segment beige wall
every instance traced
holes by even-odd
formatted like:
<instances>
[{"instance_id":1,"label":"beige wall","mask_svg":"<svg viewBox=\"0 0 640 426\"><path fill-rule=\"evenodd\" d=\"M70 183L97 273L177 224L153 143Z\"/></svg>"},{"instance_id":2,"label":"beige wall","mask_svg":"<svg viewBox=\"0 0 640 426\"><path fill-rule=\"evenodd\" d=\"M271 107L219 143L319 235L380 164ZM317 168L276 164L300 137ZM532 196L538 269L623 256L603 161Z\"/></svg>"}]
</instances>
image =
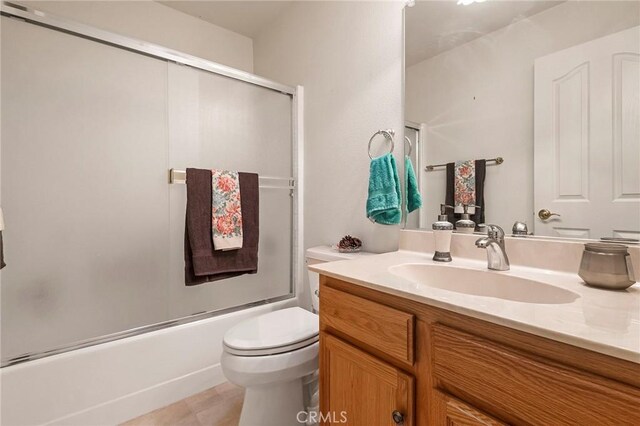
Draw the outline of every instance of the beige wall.
<instances>
[{"instance_id":1,"label":"beige wall","mask_svg":"<svg viewBox=\"0 0 640 426\"><path fill-rule=\"evenodd\" d=\"M302 84L305 89L305 247L323 244L335 244L345 233L361 237L367 250L382 251L397 249L398 227L373 225L365 216L369 161L366 146L371 135L378 129L394 128L401 133L403 128L402 81L403 59L403 23L401 2L300 2L292 5L280 18L254 40L254 60L256 74L289 84ZM396 154L400 154L401 143L397 145Z\"/></svg>"},{"instance_id":2,"label":"beige wall","mask_svg":"<svg viewBox=\"0 0 640 426\"><path fill-rule=\"evenodd\" d=\"M19 3L106 30L130 37L146 41L249 72L253 72L253 43L250 38L209 23L153 1L114 1L19 1Z\"/></svg>"},{"instance_id":3,"label":"beige wall","mask_svg":"<svg viewBox=\"0 0 640 426\"><path fill-rule=\"evenodd\" d=\"M535 58L640 24L640 2L582 2L567 2L410 67L406 73L406 116L408 120L425 123L428 127L426 148L423 152L423 164L440 164L460 159L505 157L505 164L488 167L486 185L487 222L496 223L510 230L514 220L526 220L532 229L534 211L545 206L533 206L533 130L534 62ZM445 186L445 171L434 171L426 174L424 193L427 207L422 209L424 223L430 224L435 220L440 203L444 202Z\"/></svg>"}]
</instances>

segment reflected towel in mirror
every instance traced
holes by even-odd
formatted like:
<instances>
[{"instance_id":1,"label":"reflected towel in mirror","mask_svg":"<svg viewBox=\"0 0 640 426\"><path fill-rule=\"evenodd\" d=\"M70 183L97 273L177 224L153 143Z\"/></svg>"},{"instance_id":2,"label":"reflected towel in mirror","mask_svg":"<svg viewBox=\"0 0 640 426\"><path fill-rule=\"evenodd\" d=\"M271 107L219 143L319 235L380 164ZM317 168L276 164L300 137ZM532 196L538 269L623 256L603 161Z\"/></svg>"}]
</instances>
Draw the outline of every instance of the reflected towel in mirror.
<instances>
[{"instance_id":1,"label":"reflected towel in mirror","mask_svg":"<svg viewBox=\"0 0 640 426\"><path fill-rule=\"evenodd\" d=\"M446 195L445 204L458 206L462 204L474 204L479 207L470 217L476 224L485 223L485 213L484 188L486 172L486 159L463 161L453 163L446 164ZM462 208L448 214L448 221L454 223L461 218ZM470 189L470 174L473 173L473 190ZM458 191L458 196L456 196L456 188ZM473 167L468 167L471 162ZM472 191L472 195L468 193Z\"/></svg>"},{"instance_id":2,"label":"reflected towel in mirror","mask_svg":"<svg viewBox=\"0 0 640 426\"><path fill-rule=\"evenodd\" d=\"M0 269L3 269L6 265L5 261L4 260L3 241L3 237L2 235L3 231L0 231Z\"/></svg>"},{"instance_id":3,"label":"reflected towel in mirror","mask_svg":"<svg viewBox=\"0 0 640 426\"><path fill-rule=\"evenodd\" d=\"M422 198L419 189L415 173L412 162L409 156L405 156L405 176L406 194L407 212L410 213L414 211L422 206Z\"/></svg>"},{"instance_id":4,"label":"reflected towel in mirror","mask_svg":"<svg viewBox=\"0 0 640 426\"><path fill-rule=\"evenodd\" d=\"M6 264L4 260L3 241L3 232L5 227L2 209L0 207L0 269L5 268Z\"/></svg>"}]
</instances>

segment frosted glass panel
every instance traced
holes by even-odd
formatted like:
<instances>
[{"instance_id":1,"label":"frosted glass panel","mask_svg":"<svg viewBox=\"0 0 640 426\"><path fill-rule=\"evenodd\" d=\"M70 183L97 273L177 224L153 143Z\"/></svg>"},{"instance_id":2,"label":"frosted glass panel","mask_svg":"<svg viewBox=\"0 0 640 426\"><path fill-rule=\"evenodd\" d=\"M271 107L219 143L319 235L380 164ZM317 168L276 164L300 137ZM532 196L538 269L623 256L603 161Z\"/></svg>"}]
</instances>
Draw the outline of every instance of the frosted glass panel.
<instances>
[{"instance_id":1,"label":"frosted glass panel","mask_svg":"<svg viewBox=\"0 0 640 426\"><path fill-rule=\"evenodd\" d=\"M224 77L174 64L169 64L169 129L171 168L182 169L188 167L219 168L258 173L263 176L288 177L292 175L291 154L291 98L270 90L257 87ZM184 233L186 190L185 185L171 185L171 217L172 257L170 310L173 318L213 309L217 309L288 294L290 290L291 253L292 199L288 190L260 188L260 226L259 273L187 288L183 284L182 242Z\"/></svg>"},{"instance_id":2,"label":"frosted glass panel","mask_svg":"<svg viewBox=\"0 0 640 426\"><path fill-rule=\"evenodd\" d=\"M2 134L1 199L6 225L4 237L7 266L2 272L2 354L4 358L25 352L43 350L67 343L165 319L167 315L166 299L169 195L165 177L168 158L166 147L166 64L160 61L2 17Z\"/></svg>"},{"instance_id":3,"label":"frosted glass panel","mask_svg":"<svg viewBox=\"0 0 640 426\"><path fill-rule=\"evenodd\" d=\"M182 245L184 230L184 202L186 191L185 185L172 185L171 199L172 211L171 232L172 236L171 253L171 281L169 303L170 317L175 318L206 311L234 306L284 295L290 293L291 225L291 207L292 199L288 191L277 189L260 189L260 233L258 274L246 275L196 286L186 287L184 283L184 268Z\"/></svg>"},{"instance_id":4,"label":"frosted glass panel","mask_svg":"<svg viewBox=\"0 0 640 426\"><path fill-rule=\"evenodd\" d=\"M291 98L274 91L253 86L245 83L176 64L169 64L169 122L171 167L182 169L188 166L207 168L215 167L233 170L252 171L266 176L287 177L292 174L291 153Z\"/></svg>"},{"instance_id":5,"label":"frosted glass panel","mask_svg":"<svg viewBox=\"0 0 640 426\"><path fill-rule=\"evenodd\" d=\"M5 216L5 255L8 266L0 272L2 361L24 353L45 351L84 340L202 312L222 309L289 294L291 286L292 197L287 189L260 189L260 273L191 287L184 286L183 246L186 196L186 185L168 185L168 168L225 168L280 177L291 177L291 97L279 93L19 21L2 17L2 94L0 200Z\"/></svg>"}]
</instances>

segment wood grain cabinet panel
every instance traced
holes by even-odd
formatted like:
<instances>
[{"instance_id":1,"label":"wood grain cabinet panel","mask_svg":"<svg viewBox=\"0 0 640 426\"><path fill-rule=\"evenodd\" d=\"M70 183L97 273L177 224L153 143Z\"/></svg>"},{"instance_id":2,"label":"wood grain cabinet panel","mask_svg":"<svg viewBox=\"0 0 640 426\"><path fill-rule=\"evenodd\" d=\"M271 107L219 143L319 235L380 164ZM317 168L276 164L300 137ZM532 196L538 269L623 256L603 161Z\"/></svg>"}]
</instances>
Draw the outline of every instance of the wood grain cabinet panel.
<instances>
[{"instance_id":1,"label":"wood grain cabinet panel","mask_svg":"<svg viewBox=\"0 0 640 426\"><path fill-rule=\"evenodd\" d=\"M640 390L615 381L531 357L488 340L436 324L432 333L434 353L434 374L440 388L482 407L487 410L514 424L551 425L640 425Z\"/></svg>"},{"instance_id":2,"label":"wood grain cabinet panel","mask_svg":"<svg viewBox=\"0 0 640 426\"><path fill-rule=\"evenodd\" d=\"M439 393L444 405L445 426L505 426L508 425L482 412L474 407L448 395Z\"/></svg>"},{"instance_id":3,"label":"wood grain cabinet panel","mask_svg":"<svg viewBox=\"0 0 640 426\"><path fill-rule=\"evenodd\" d=\"M409 426L414 424L413 402L414 398L414 378L403 371L370 355L343 341L326 333L321 333L321 366L320 385L323 390L321 404L323 425L340 424L359 426L394 426L398 424ZM393 412L397 412L394 420Z\"/></svg>"},{"instance_id":4,"label":"wood grain cabinet panel","mask_svg":"<svg viewBox=\"0 0 640 426\"><path fill-rule=\"evenodd\" d=\"M323 326L330 327L363 343L371 346L398 360L410 364L414 363L414 315L359 297L335 289L327 286L323 286L320 294L321 300L320 319Z\"/></svg>"}]
</instances>

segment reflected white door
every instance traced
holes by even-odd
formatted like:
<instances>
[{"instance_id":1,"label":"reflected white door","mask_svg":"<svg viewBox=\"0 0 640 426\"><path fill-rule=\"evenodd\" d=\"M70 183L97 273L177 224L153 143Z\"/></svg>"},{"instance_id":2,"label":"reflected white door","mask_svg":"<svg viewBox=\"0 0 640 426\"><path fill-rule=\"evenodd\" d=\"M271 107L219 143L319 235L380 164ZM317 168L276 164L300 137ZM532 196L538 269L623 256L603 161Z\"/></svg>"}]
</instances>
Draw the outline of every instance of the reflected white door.
<instances>
[{"instance_id":1,"label":"reflected white door","mask_svg":"<svg viewBox=\"0 0 640 426\"><path fill-rule=\"evenodd\" d=\"M640 238L640 26L629 29L539 58L535 62L535 137L534 152L535 234L540 235L585 238L615 237ZM538 216L542 208L558 214L545 220Z\"/></svg>"}]
</instances>

